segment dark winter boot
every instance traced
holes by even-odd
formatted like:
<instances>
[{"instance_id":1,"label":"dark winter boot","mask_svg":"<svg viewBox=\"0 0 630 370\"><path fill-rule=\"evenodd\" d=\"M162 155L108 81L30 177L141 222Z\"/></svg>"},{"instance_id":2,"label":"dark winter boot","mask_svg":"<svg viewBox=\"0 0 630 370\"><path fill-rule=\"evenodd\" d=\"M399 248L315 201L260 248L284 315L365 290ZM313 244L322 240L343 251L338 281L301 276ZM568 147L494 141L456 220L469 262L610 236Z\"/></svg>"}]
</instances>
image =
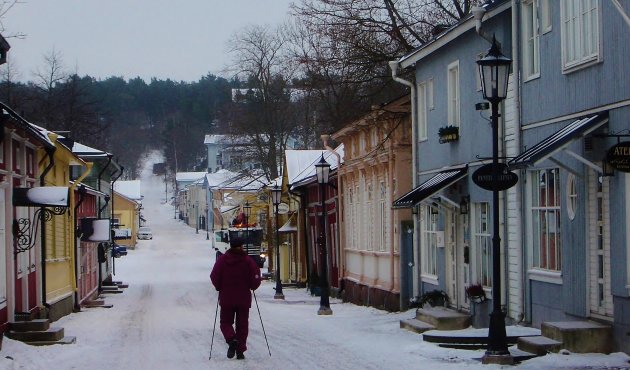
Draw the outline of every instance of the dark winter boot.
<instances>
[{"instance_id":1,"label":"dark winter boot","mask_svg":"<svg viewBox=\"0 0 630 370\"><path fill-rule=\"evenodd\" d=\"M244 353L242 352L237 352L236 354L236 358L239 360L241 360L245 359Z\"/></svg>"},{"instance_id":2,"label":"dark winter boot","mask_svg":"<svg viewBox=\"0 0 630 370\"><path fill-rule=\"evenodd\" d=\"M235 354L237 346L237 341L236 339L232 339L229 343L227 354L227 357L231 359L232 358L236 355Z\"/></svg>"}]
</instances>

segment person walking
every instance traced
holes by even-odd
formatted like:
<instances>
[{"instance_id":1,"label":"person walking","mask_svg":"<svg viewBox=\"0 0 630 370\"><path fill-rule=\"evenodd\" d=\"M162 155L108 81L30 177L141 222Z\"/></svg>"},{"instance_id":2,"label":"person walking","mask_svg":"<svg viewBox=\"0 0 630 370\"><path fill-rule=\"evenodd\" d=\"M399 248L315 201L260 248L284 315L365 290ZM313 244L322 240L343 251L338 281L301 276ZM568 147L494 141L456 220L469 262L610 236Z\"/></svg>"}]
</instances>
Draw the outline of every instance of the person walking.
<instances>
[{"instance_id":1,"label":"person walking","mask_svg":"<svg viewBox=\"0 0 630 370\"><path fill-rule=\"evenodd\" d=\"M227 357L232 359L236 353L237 359L245 359L244 353L247 349L248 322L252 299L251 291L257 289L261 283L261 272L254 260L243 250L243 240L236 238L230 241L230 249L216 260L210 276L213 285L219 293L220 316L220 329L228 345Z\"/></svg>"}]
</instances>

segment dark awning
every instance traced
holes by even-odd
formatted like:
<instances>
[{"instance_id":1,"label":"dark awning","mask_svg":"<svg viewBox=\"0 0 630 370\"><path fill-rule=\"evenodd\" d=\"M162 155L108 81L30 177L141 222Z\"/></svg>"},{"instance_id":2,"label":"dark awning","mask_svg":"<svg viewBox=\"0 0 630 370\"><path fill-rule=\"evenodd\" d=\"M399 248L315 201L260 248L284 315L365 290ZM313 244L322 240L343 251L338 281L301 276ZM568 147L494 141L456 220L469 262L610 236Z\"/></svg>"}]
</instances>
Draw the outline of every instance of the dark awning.
<instances>
[{"instance_id":1,"label":"dark awning","mask_svg":"<svg viewBox=\"0 0 630 370\"><path fill-rule=\"evenodd\" d=\"M521 168L534 165L546 159L559 150L563 149L573 141L586 135L597 129L608 122L608 112L591 115L578 119L551 135L507 163L510 168Z\"/></svg>"},{"instance_id":2,"label":"dark awning","mask_svg":"<svg viewBox=\"0 0 630 370\"><path fill-rule=\"evenodd\" d=\"M406 208L410 208L414 206L418 203L436 193L442 189L449 186L467 175L468 166L441 171L409 192L393 202L392 208L397 209Z\"/></svg>"}]
</instances>

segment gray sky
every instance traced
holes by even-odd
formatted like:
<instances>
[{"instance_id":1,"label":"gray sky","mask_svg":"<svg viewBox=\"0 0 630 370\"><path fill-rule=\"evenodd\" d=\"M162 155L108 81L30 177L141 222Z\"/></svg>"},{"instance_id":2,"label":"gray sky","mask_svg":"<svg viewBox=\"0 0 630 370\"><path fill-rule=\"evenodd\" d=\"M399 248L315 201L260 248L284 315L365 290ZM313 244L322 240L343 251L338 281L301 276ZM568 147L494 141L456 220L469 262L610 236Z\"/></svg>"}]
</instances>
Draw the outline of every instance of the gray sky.
<instances>
[{"instance_id":1,"label":"gray sky","mask_svg":"<svg viewBox=\"0 0 630 370\"><path fill-rule=\"evenodd\" d=\"M195 81L209 72L218 76L232 58L227 52L227 41L234 32L250 24L275 26L286 20L290 0L51 0L24 0L11 9L2 21L5 28L3 35L19 32L27 35L25 39L10 38L9 62L19 73L19 80L32 80L32 72L44 65L43 57L54 49L62 54L64 66L70 71L99 78L118 76L126 78L140 77L146 80L152 78Z\"/></svg>"}]
</instances>

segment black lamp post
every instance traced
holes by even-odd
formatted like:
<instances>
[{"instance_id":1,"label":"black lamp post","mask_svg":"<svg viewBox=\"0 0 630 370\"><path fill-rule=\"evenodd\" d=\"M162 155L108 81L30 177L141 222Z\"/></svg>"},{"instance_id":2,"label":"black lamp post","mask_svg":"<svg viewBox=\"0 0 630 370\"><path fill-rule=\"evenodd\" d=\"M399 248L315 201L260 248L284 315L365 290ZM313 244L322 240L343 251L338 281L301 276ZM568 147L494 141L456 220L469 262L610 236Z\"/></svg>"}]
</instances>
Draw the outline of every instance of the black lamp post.
<instances>
[{"instance_id":1,"label":"black lamp post","mask_svg":"<svg viewBox=\"0 0 630 370\"><path fill-rule=\"evenodd\" d=\"M512 61L501 53L500 48L493 37L493 43L485 57L477 61L481 78L483 97L491 103L492 114L491 118L492 124L493 150L492 161L493 205L492 274L492 292L493 310L490 316L490 322L488 336L488 347L483 359L483 363L512 363L513 361L507 346L505 322L505 314L502 310L501 303L500 239L499 232L499 192L497 184L500 174L498 148L498 121L499 115L498 110L500 102L506 98L509 74Z\"/></svg>"},{"instance_id":2,"label":"black lamp post","mask_svg":"<svg viewBox=\"0 0 630 370\"><path fill-rule=\"evenodd\" d=\"M246 252L249 256L249 241L250 237L249 232L249 219L252 206L249 203L249 201L246 201L245 205L243 207L245 211L246 236L246 240L244 244Z\"/></svg>"},{"instance_id":3,"label":"black lamp post","mask_svg":"<svg viewBox=\"0 0 630 370\"><path fill-rule=\"evenodd\" d=\"M282 286L280 274L280 256L279 229L280 225L279 224L278 207L281 201L282 188L275 184L271 191L272 195L272 201L275 208L274 208L276 224L276 248L275 252L276 260L275 266L276 276L276 283L274 299L283 299L285 298L282 290Z\"/></svg>"},{"instance_id":4,"label":"black lamp post","mask_svg":"<svg viewBox=\"0 0 630 370\"><path fill-rule=\"evenodd\" d=\"M329 296L328 271L327 265L328 261L327 257L326 244L327 240L326 235L326 219L325 190L329 180L330 164L325 161L322 154L320 161L315 165L318 183L320 188L321 207L320 226L320 233L318 238L320 255L321 257L321 272L319 278L321 294L320 297L320 307L318 311L318 315L332 315L332 310L330 309Z\"/></svg>"}]
</instances>

